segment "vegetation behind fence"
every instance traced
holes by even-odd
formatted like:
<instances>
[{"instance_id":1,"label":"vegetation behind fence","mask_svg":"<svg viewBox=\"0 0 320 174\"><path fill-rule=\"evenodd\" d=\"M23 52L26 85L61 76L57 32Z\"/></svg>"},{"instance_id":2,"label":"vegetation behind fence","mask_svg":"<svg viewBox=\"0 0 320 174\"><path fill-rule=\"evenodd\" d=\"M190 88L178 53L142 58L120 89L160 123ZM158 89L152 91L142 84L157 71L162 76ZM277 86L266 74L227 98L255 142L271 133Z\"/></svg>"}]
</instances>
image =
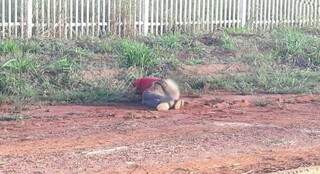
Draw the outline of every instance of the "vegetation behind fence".
<instances>
[{"instance_id":1,"label":"vegetation behind fence","mask_svg":"<svg viewBox=\"0 0 320 174\"><path fill-rule=\"evenodd\" d=\"M212 31L218 28L235 27L245 27L255 29L269 29L280 26L294 26L298 27L313 26L320 26L320 0L1 0L0 7L0 38L13 37L48 37L75 38L83 36L93 36L97 37L109 34L114 34L122 36L145 35L160 35L166 32L179 30L189 32L193 32Z\"/></svg>"}]
</instances>

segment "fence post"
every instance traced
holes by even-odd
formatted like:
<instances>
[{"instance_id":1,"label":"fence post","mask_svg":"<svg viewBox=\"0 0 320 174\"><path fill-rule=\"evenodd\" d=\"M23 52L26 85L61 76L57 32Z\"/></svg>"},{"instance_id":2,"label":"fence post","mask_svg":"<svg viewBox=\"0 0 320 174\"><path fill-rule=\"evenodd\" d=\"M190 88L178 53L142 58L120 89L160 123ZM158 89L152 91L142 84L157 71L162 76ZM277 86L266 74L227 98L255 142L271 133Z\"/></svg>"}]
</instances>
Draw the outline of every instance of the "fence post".
<instances>
[{"instance_id":1,"label":"fence post","mask_svg":"<svg viewBox=\"0 0 320 174\"><path fill-rule=\"evenodd\" d=\"M239 8L240 12L240 17L241 21L240 25L241 27L245 27L247 20L246 22L247 18L247 0L239 0L240 6L240 10Z\"/></svg>"},{"instance_id":2,"label":"fence post","mask_svg":"<svg viewBox=\"0 0 320 174\"><path fill-rule=\"evenodd\" d=\"M143 20L143 35L146 36L148 35L149 29L149 0L144 0L144 9L140 9L144 11Z\"/></svg>"},{"instance_id":3,"label":"fence post","mask_svg":"<svg viewBox=\"0 0 320 174\"><path fill-rule=\"evenodd\" d=\"M26 20L27 24L26 22L27 28L27 38L31 38L32 36L32 28L33 22L32 24L33 12L33 7L32 0L27 0L27 22Z\"/></svg>"}]
</instances>

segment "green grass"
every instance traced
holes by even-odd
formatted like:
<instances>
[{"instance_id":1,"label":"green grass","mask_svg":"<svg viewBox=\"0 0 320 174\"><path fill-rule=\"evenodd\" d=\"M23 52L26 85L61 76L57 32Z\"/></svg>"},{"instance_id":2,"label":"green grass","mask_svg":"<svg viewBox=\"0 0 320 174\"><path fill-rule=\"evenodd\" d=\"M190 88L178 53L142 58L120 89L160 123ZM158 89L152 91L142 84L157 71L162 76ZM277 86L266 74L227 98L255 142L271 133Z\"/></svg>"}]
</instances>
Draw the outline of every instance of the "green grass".
<instances>
[{"instance_id":1,"label":"green grass","mask_svg":"<svg viewBox=\"0 0 320 174\"><path fill-rule=\"evenodd\" d=\"M158 62L152 51L146 44L138 42L133 40L124 39L120 41L115 45L115 49L119 57L119 59L120 63L126 67L138 67L142 69L146 69L154 67L158 64Z\"/></svg>"},{"instance_id":2,"label":"green grass","mask_svg":"<svg viewBox=\"0 0 320 174\"><path fill-rule=\"evenodd\" d=\"M76 62L69 57L67 56L63 56L65 57L62 57L48 66L49 69L53 71L61 72L66 73L70 73L76 70L77 66L78 66Z\"/></svg>"},{"instance_id":3,"label":"green grass","mask_svg":"<svg viewBox=\"0 0 320 174\"><path fill-rule=\"evenodd\" d=\"M100 42L97 44L99 49L99 52L102 53L112 53L113 50L112 43L104 41Z\"/></svg>"},{"instance_id":4,"label":"green grass","mask_svg":"<svg viewBox=\"0 0 320 174\"><path fill-rule=\"evenodd\" d=\"M19 45L16 41L12 40L4 40L0 41L0 54L16 53L19 51L20 51L20 49Z\"/></svg>"},{"instance_id":5,"label":"green grass","mask_svg":"<svg viewBox=\"0 0 320 174\"><path fill-rule=\"evenodd\" d=\"M222 37L221 35L222 48L224 48L226 50L231 51L235 51L237 48L236 44L233 39L227 32L223 32Z\"/></svg>"},{"instance_id":6,"label":"green grass","mask_svg":"<svg viewBox=\"0 0 320 174\"><path fill-rule=\"evenodd\" d=\"M0 93L0 105L4 102L5 102L5 98L7 97L1 93ZM0 86L0 89L3 88ZM0 82L1 83L1 82ZM1 85L1 84L0 85Z\"/></svg>"},{"instance_id":7,"label":"green grass","mask_svg":"<svg viewBox=\"0 0 320 174\"><path fill-rule=\"evenodd\" d=\"M187 65L200 65L205 63L204 60L200 59L193 58L189 59L185 62Z\"/></svg>"},{"instance_id":8,"label":"green grass","mask_svg":"<svg viewBox=\"0 0 320 174\"><path fill-rule=\"evenodd\" d=\"M298 70L280 69L276 70L272 69L259 69L255 72L242 74L228 75L220 75L212 77L205 79L203 83L198 82L197 84L209 83L209 89L216 90L228 90L246 94L249 93L282 93L280 94L289 93L320 93L320 73L307 70Z\"/></svg>"},{"instance_id":9,"label":"green grass","mask_svg":"<svg viewBox=\"0 0 320 174\"><path fill-rule=\"evenodd\" d=\"M37 67L37 63L31 58L27 57L19 57L11 59L4 63L1 67L2 70L9 70L11 72L21 73L24 72L36 71Z\"/></svg>"},{"instance_id":10,"label":"green grass","mask_svg":"<svg viewBox=\"0 0 320 174\"><path fill-rule=\"evenodd\" d=\"M158 44L164 48L169 49L181 49L185 46L184 44L187 39L187 37L186 36L179 33L169 33L171 34L166 34L162 36L157 38L157 42L160 43Z\"/></svg>"},{"instance_id":11,"label":"green grass","mask_svg":"<svg viewBox=\"0 0 320 174\"><path fill-rule=\"evenodd\" d=\"M278 30L273 33L274 38L276 43L276 50L278 54L283 62L292 64L293 65L305 68L310 67L312 68L320 66L320 38L306 33L302 30L289 28L283 28L285 29Z\"/></svg>"},{"instance_id":12,"label":"green grass","mask_svg":"<svg viewBox=\"0 0 320 174\"><path fill-rule=\"evenodd\" d=\"M277 30L269 33L241 36L233 33L248 33L245 29L234 30L230 29L219 33L212 38L220 37L221 44L205 45L198 41L200 37L181 34L169 34L157 37L132 39L109 38L105 39L87 39L75 41L53 40L8 40L0 41L0 102L12 99L22 103L29 103L33 101L45 100L62 103L104 103L112 101L124 101L134 98L132 90L131 83L134 79L148 75L163 77L169 77L177 80L185 92L203 92L207 90L218 90L233 91L244 94L251 93L320 93L319 51L320 51L319 37L303 30L287 29ZM228 63L243 64L249 67L248 71L237 73L230 72L214 74L209 74L205 76L193 75L187 75L180 69L185 65L209 64L213 62L218 63ZM83 77L84 72L96 72L90 80ZM120 71L117 75L102 74L109 71ZM232 51L231 54L222 50Z\"/></svg>"},{"instance_id":13,"label":"green grass","mask_svg":"<svg viewBox=\"0 0 320 174\"><path fill-rule=\"evenodd\" d=\"M114 91L109 91L109 89L103 88L102 87L98 88L92 88L90 87L86 89L78 89L62 91L58 91L49 97L45 98L47 100L64 103L103 103L115 101L119 101L119 97L121 97L121 93L118 93Z\"/></svg>"},{"instance_id":14,"label":"green grass","mask_svg":"<svg viewBox=\"0 0 320 174\"><path fill-rule=\"evenodd\" d=\"M226 75L218 75L210 77L196 77L180 80L180 84L184 83L187 88L196 91L201 91L206 87L212 90L223 90L232 91L243 94L260 93L275 93L279 94L294 93L320 93L320 73L318 72L295 70L278 70L274 73L270 68L270 72L266 72L261 70L257 72L244 74Z\"/></svg>"}]
</instances>

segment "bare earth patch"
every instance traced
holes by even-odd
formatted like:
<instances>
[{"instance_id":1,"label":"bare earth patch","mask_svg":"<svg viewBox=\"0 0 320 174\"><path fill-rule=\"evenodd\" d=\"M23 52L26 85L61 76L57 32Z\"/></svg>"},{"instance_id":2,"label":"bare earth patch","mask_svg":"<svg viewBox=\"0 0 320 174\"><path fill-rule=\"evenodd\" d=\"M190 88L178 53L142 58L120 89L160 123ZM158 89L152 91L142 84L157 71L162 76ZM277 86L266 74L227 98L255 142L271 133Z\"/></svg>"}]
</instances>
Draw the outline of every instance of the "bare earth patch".
<instances>
[{"instance_id":1,"label":"bare earth patch","mask_svg":"<svg viewBox=\"0 0 320 174\"><path fill-rule=\"evenodd\" d=\"M133 104L120 104L101 106L66 105L60 106L30 106L28 110L21 113L30 117L29 119L17 121L0 121L0 173L153 173L224 173L228 174L249 173L269 173L286 170L320 165L320 95L266 95L244 96L221 93L196 98L186 98L188 103L186 107L179 111L162 112L148 111L144 107ZM256 105L258 100L268 100L268 105ZM5 114L11 110L6 106L1 106L7 109L0 109L0 114Z\"/></svg>"}]
</instances>

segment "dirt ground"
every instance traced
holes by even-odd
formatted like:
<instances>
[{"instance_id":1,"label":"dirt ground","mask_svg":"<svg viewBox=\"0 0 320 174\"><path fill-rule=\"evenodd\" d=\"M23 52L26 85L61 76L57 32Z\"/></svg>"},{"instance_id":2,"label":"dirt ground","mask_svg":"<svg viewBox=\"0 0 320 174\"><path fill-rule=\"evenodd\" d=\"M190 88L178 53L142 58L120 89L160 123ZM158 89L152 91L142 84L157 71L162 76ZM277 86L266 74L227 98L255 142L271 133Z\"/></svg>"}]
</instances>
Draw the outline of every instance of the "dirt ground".
<instances>
[{"instance_id":1,"label":"dirt ground","mask_svg":"<svg viewBox=\"0 0 320 174\"><path fill-rule=\"evenodd\" d=\"M0 122L0 173L32 173L36 174L49 173L126 173L130 174L141 173L166 173L170 174L199 173L237 174L242 173L269 173L283 170L320 165L320 95L239 95L224 93L214 93L214 94L198 97L186 97L187 105L184 109L177 111L161 112L149 111L142 106L131 104L109 104L104 106L72 105L51 106L45 105L31 106L21 113L31 118L15 122ZM1 106L0 115L12 112L9 106Z\"/></svg>"}]
</instances>

